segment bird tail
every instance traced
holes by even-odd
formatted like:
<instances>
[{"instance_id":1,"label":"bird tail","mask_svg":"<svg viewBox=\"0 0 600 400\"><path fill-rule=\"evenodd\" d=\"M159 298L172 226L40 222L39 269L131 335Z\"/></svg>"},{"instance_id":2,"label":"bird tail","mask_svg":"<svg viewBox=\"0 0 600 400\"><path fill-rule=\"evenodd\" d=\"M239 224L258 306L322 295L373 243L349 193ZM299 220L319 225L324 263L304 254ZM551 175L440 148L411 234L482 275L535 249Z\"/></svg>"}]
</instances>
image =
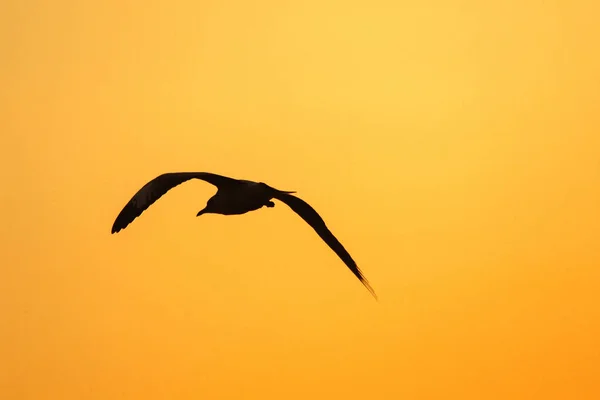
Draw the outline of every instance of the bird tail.
<instances>
[{"instance_id":1,"label":"bird tail","mask_svg":"<svg viewBox=\"0 0 600 400\"><path fill-rule=\"evenodd\" d=\"M287 191L279 190L269 186L269 188L278 194L292 194L297 192L295 191Z\"/></svg>"}]
</instances>

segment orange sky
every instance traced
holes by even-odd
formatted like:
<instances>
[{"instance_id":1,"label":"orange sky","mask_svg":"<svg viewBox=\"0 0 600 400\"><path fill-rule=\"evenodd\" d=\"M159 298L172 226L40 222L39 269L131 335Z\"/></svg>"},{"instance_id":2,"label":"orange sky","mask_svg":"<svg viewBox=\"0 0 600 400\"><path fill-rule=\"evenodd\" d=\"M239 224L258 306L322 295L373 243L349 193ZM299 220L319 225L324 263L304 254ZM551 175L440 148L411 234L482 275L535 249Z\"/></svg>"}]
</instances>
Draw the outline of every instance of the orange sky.
<instances>
[{"instance_id":1,"label":"orange sky","mask_svg":"<svg viewBox=\"0 0 600 400\"><path fill-rule=\"evenodd\" d=\"M600 399L600 235L600 50L599 4L592 1L300 1L10 1L0 4L0 91L2 254L0 272L0 398L8 400L209 399ZM211 185L195 181L174 189L119 235L109 235L114 218L137 189L160 173L185 170L209 171L266 182L285 190L294 190L317 209L357 261L380 297L378 303L303 221L282 204L242 216L195 216L215 190Z\"/></svg>"}]
</instances>

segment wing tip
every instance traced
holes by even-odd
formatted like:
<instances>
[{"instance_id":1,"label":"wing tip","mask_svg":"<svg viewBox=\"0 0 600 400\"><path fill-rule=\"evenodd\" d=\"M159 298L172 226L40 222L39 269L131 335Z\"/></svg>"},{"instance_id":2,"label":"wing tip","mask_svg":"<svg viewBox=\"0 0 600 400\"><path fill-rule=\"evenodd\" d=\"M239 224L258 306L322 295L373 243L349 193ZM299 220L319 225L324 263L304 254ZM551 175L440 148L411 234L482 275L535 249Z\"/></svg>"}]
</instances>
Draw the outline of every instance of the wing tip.
<instances>
[{"instance_id":1,"label":"wing tip","mask_svg":"<svg viewBox=\"0 0 600 400\"><path fill-rule=\"evenodd\" d=\"M113 225L111 229L111 234L114 234L119 232L127 227L130 223L131 222L125 221L124 221L120 218L118 216Z\"/></svg>"},{"instance_id":2,"label":"wing tip","mask_svg":"<svg viewBox=\"0 0 600 400\"><path fill-rule=\"evenodd\" d=\"M377 301L379 301L378 297L374 290L368 281L364 278L360 280L362 281L361 282L366 288L374 298Z\"/></svg>"},{"instance_id":3,"label":"wing tip","mask_svg":"<svg viewBox=\"0 0 600 400\"><path fill-rule=\"evenodd\" d=\"M124 208L119 214L115 220L111 229L111 234L117 233L129 226L130 224L144 212L144 210L138 211L132 208L131 204L127 204Z\"/></svg>"},{"instance_id":4,"label":"wing tip","mask_svg":"<svg viewBox=\"0 0 600 400\"><path fill-rule=\"evenodd\" d=\"M111 234L114 234L119 232L124 228L119 226L118 226L115 224L114 224L111 229Z\"/></svg>"}]
</instances>

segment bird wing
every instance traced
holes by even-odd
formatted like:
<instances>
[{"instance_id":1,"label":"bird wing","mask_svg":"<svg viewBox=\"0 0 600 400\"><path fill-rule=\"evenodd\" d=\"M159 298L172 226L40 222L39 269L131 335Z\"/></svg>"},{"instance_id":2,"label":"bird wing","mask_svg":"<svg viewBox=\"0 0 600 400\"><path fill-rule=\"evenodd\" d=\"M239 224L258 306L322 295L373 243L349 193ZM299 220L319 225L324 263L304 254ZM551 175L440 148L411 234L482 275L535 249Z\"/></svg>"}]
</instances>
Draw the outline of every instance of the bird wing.
<instances>
[{"instance_id":1,"label":"bird wing","mask_svg":"<svg viewBox=\"0 0 600 400\"><path fill-rule=\"evenodd\" d=\"M239 182L235 179L207 172L172 172L162 174L145 184L129 201L124 207L117 217L112 227L111 233L116 233L128 226L134 219L138 217L148 208L162 196L171 189L191 179L201 179L219 188L225 186L233 185Z\"/></svg>"},{"instance_id":2,"label":"bird wing","mask_svg":"<svg viewBox=\"0 0 600 400\"><path fill-rule=\"evenodd\" d=\"M328 228L324 221L316 211L307 203L301 199L290 194L281 192L277 192L274 197L284 203L288 206L314 229L317 233L340 258L346 265L371 293L376 299L377 297L374 291L351 256L344 247Z\"/></svg>"}]
</instances>

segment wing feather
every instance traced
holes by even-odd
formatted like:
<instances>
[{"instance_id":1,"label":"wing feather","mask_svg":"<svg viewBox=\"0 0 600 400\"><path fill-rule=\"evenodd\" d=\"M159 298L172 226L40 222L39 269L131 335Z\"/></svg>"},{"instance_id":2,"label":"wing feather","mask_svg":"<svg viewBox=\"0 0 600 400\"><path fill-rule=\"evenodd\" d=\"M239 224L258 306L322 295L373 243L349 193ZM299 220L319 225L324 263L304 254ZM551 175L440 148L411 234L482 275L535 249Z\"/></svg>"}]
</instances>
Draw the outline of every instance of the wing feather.
<instances>
[{"instance_id":1,"label":"wing feather","mask_svg":"<svg viewBox=\"0 0 600 400\"><path fill-rule=\"evenodd\" d=\"M316 211L307 203L301 199L292 195L281 192L278 192L274 197L287 205L316 231L316 232L339 257L369 291L376 298L376 294L351 256L344 247L328 228L324 221Z\"/></svg>"},{"instance_id":2,"label":"wing feather","mask_svg":"<svg viewBox=\"0 0 600 400\"><path fill-rule=\"evenodd\" d=\"M206 172L170 172L158 176L147 183L134 195L124 207L115 220L110 233L116 233L125 228L163 195L173 188L191 179L198 179L203 180L219 188L222 187L236 184L238 180L220 175Z\"/></svg>"}]
</instances>

